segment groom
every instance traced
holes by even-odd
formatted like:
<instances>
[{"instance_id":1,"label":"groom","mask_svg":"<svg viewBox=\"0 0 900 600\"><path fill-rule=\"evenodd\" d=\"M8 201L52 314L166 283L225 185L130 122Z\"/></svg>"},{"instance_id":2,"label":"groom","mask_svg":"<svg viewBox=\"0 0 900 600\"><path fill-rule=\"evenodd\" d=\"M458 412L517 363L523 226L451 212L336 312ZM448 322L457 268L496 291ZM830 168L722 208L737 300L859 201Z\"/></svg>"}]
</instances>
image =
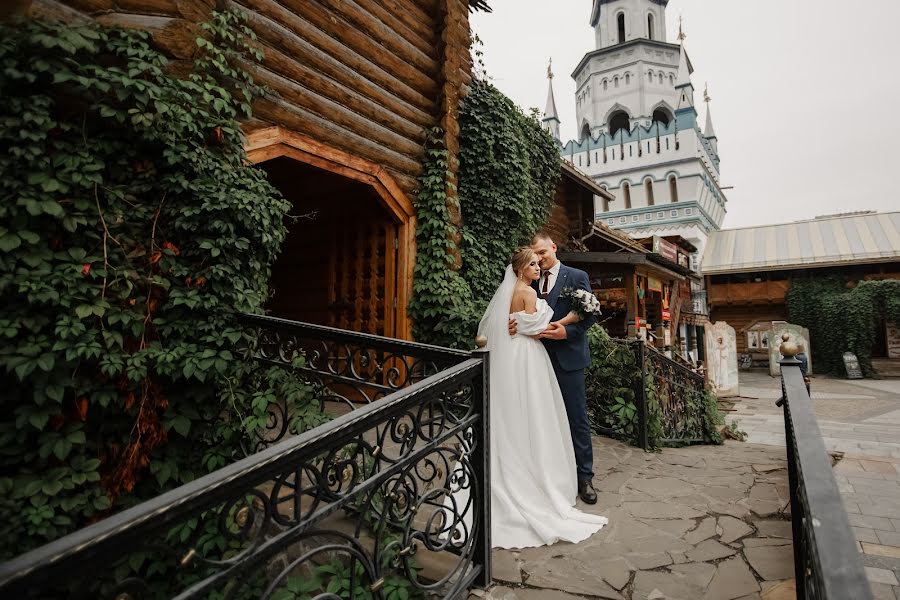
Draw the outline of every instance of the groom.
<instances>
[{"instance_id":1,"label":"groom","mask_svg":"<svg viewBox=\"0 0 900 600\"><path fill-rule=\"evenodd\" d=\"M541 278L532 284L539 297L545 299L554 312L550 325L540 336L550 357L563 397L570 426L575 455L578 481L578 495L587 504L597 503L597 495L592 485L592 467L593 459L590 427L587 414L584 370L590 363L590 354L585 333L596 321L595 317L586 318L577 323L563 326L557 322L570 312L570 300L559 297L564 288L591 290L587 273L561 264L556 257L557 247L547 233L537 233L530 243L539 260ZM510 335L516 334L515 320L510 320Z\"/></svg>"}]
</instances>

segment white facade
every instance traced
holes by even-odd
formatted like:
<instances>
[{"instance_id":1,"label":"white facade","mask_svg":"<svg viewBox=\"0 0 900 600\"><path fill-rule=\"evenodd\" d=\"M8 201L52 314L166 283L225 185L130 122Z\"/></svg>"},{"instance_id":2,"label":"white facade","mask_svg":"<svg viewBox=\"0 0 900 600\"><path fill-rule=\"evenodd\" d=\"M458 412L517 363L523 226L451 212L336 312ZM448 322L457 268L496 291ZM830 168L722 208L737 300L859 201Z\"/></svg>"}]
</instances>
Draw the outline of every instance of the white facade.
<instances>
[{"instance_id":1,"label":"white facade","mask_svg":"<svg viewBox=\"0 0 900 600\"><path fill-rule=\"evenodd\" d=\"M597 199L596 218L635 237L680 235L698 247L698 262L709 232L720 228L728 203L720 187L718 144L708 109L705 132L700 129L691 79L692 66L682 45L667 42L665 31L665 6L669 0L594 0L591 23L595 30L596 48L585 55L571 76L576 80L576 111L579 139L563 143L562 156L617 196L610 204ZM545 117L545 126L558 130L558 120L554 104Z\"/></svg>"}]
</instances>

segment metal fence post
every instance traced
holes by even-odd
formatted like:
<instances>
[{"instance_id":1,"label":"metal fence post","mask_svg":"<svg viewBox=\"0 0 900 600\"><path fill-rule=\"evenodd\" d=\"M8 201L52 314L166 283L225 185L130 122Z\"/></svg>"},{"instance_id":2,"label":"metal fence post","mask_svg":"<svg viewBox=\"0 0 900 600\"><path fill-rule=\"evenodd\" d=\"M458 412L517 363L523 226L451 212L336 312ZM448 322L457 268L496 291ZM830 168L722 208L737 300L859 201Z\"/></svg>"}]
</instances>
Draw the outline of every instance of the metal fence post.
<instances>
[{"instance_id":1,"label":"metal fence post","mask_svg":"<svg viewBox=\"0 0 900 600\"><path fill-rule=\"evenodd\" d=\"M640 375L638 380L635 385L635 400L637 405L638 419L638 446L645 450L649 449L648 434L647 404L646 399L646 385L647 371L646 350L643 340L636 341L635 356L639 366Z\"/></svg>"},{"instance_id":2,"label":"metal fence post","mask_svg":"<svg viewBox=\"0 0 900 600\"><path fill-rule=\"evenodd\" d=\"M477 488L483 497L478 499L482 517L479 522L479 527L476 532L475 547L473 555L473 564L482 566L482 570L474 580L474 584L486 590L492 584L491 550L491 508L490 459L490 390L489 351L485 348L487 340L480 335L476 340L477 348L471 356L482 361L481 382L475 381L475 405L480 412L480 417L474 426L475 449L473 453L473 467L477 482Z\"/></svg>"}]
</instances>

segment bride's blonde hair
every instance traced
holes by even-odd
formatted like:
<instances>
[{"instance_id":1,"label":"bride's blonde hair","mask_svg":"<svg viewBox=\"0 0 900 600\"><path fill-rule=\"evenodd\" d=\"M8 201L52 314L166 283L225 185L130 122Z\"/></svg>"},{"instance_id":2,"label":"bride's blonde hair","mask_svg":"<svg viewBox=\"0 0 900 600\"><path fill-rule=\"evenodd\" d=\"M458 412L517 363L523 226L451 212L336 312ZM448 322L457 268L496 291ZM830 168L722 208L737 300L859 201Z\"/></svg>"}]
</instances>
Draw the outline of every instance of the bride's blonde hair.
<instances>
[{"instance_id":1,"label":"bride's blonde hair","mask_svg":"<svg viewBox=\"0 0 900 600\"><path fill-rule=\"evenodd\" d=\"M535 258L535 253L531 248L526 246L518 249L513 255L510 261L513 270L517 277L521 274L522 270Z\"/></svg>"}]
</instances>

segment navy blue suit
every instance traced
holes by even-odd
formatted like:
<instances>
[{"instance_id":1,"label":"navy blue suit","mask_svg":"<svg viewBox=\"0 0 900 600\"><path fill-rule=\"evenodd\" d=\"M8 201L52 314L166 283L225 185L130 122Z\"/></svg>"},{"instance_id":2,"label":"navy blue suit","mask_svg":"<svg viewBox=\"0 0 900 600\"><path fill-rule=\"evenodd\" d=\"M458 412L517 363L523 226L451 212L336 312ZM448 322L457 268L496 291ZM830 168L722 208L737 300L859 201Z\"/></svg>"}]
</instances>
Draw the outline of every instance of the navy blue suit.
<instances>
[{"instance_id":1,"label":"navy blue suit","mask_svg":"<svg viewBox=\"0 0 900 600\"><path fill-rule=\"evenodd\" d=\"M596 321L596 317L590 317L566 326L567 336L565 340L542 340L549 355L564 399L572 437L579 481L590 480L593 475L592 465L593 461L590 426L587 413L584 370L591 362L589 347L585 333ZM588 275L583 271L560 264L560 269L552 289L545 299L553 310L552 321L558 321L570 312L571 305L569 299L559 298L564 288L582 289L591 291ZM538 281L531 284L541 297Z\"/></svg>"}]
</instances>

